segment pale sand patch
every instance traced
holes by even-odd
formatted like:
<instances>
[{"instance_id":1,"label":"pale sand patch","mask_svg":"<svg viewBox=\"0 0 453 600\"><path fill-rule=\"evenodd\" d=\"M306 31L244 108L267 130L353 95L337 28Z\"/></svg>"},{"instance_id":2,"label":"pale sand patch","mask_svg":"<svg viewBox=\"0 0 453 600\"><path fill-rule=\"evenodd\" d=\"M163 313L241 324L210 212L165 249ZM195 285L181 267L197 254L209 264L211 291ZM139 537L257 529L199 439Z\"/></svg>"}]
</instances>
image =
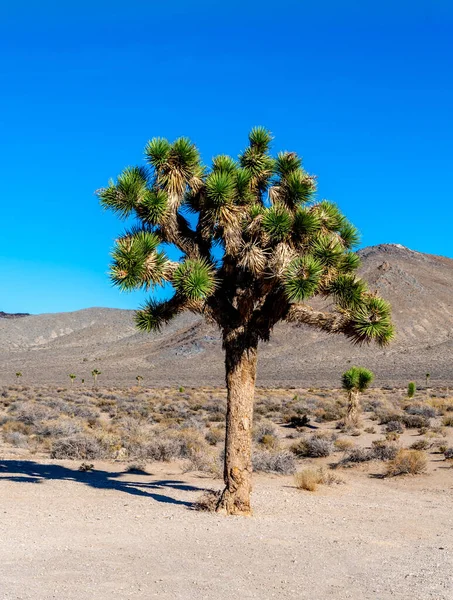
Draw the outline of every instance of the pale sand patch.
<instances>
[{"instance_id":1,"label":"pale sand patch","mask_svg":"<svg viewBox=\"0 0 453 600\"><path fill-rule=\"evenodd\" d=\"M0 459L0 600L115 600L151 598L187 600L260 599L372 599L451 600L453 596L452 570L453 564L453 471L445 468L423 476L385 480L375 479L359 468L341 471L347 485L320 488L315 494L294 489L291 477L256 475L253 502L256 514L251 518L229 518L192 511L190 505L201 495L201 488L219 488L222 482L182 473L179 464L149 464L150 475L124 474L124 465L95 462L95 473L79 473L77 462L63 461L10 462Z\"/></svg>"}]
</instances>

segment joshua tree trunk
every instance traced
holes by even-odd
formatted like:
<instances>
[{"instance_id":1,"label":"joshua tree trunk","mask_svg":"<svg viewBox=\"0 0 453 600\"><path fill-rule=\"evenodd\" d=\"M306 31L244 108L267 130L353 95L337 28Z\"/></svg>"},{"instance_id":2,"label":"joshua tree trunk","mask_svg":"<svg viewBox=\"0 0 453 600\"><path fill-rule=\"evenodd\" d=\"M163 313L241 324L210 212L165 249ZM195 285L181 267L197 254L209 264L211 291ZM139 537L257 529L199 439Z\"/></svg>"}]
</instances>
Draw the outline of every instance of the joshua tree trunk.
<instances>
[{"instance_id":1,"label":"joshua tree trunk","mask_svg":"<svg viewBox=\"0 0 453 600\"><path fill-rule=\"evenodd\" d=\"M348 395L349 396L348 401L347 416L346 421L348 425L357 426L359 419L359 392L351 390Z\"/></svg>"},{"instance_id":2,"label":"joshua tree trunk","mask_svg":"<svg viewBox=\"0 0 453 600\"><path fill-rule=\"evenodd\" d=\"M217 510L228 514L247 515L251 513L250 502L252 467L252 440L251 436L257 359L257 339L252 339L240 331L236 330L230 332L224 336L227 395L225 458L224 474L225 488L218 503Z\"/></svg>"}]
</instances>

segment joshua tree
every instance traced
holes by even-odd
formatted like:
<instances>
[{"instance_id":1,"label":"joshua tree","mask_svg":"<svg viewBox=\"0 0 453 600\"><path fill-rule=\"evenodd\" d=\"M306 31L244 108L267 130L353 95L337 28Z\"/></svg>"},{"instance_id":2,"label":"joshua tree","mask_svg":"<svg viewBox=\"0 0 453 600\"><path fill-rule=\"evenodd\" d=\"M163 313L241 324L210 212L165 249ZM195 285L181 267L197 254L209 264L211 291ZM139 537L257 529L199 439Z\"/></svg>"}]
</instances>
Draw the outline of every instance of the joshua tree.
<instances>
[{"instance_id":1,"label":"joshua tree","mask_svg":"<svg viewBox=\"0 0 453 600\"><path fill-rule=\"evenodd\" d=\"M73 385L76 378L76 375L74 374L69 374L69 378L71 379L71 384Z\"/></svg>"},{"instance_id":2,"label":"joshua tree","mask_svg":"<svg viewBox=\"0 0 453 600\"><path fill-rule=\"evenodd\" d=\"M94 382L93 387L96 388L97 381L97 377L102 374L101 373L98 369L93 369L95 370L92 370L91 374L93 378Z\"/></svg>"},{"instance_id":3,"label":"joshua tree","mask_svg":"<svg viewBox=\"0 0 453 600\"><path fill-rule=\"evenodd\" d=\"M426 383L426 387L430 386L429 385L430 375L430 373L426 373L425 377Z\"/></svg>"},{"instance_id":4,"label":"joshua tree","mask_svg":"<svg viewBox=\"0 0 453 600\"><path fill-rule=\"evenodd\" d=\"M16 371L16 378L19 380L20 377L22 377L22 372L18 371L17 373Z\"/></svg>"},{"instance_id":5,"label":"joshua tree","mask_svg":"<svg viewBox=\"0 0 453 600\"><path fill-rule=\"evenodd\" d=\"M142 379L143 381L143 377L139 375L137 375L136 378L136 380L139 387L141 384Z\"/></svg>"},{"instance_id":6,"label":"joshua tree","mask_svg":"<svg viewBox=\"0 0 453 600\"><path fill-rule=\"evenodd\" d=\"M305 172L296 152L281 152L275 158L269 154L271 134L260 126L250 132L248 145L236 160L226 155L215 156L209 169L202 165L197 148L185 137L171 143L162 137L151 140L145 148L146 165L126 168L117 179L97 192L102 205L125 219L135 218L135 224L118 239L112 254L111 279L121 290L146 289L170 282L175 294L166 301L148 300L135 316L137 327L145 331L158 330L185 309L202 315L220 327L225 354L227 400L225 463L224 472L225 487L217 508L231 514L246 514L250 512L251 471L251 434L258 345L260 340L267 341L275 324L282 320L314 327L327 332L344 334L355 343L374 341L381 345L387 344L393 336L389 304L366 288L366 284L356 274L360 259L352 250L358 240L358 233L332 202L315 200L315 178ZM307 303L314 295L333 298L333 311L316 310ZM164 251L170 246L176 248L180 257L176 263Z\"/></svg>"},{"instance_id":7,"label":"joshua tree","mask_svg":"<svg viewBox=\"0 0 453 600\"><path fill-rule=\"evenodd\" d=\"M369 386L374 378L374 374L366 368L358 367L353 366L342 375L342 387L348 394L348 404L346 420L347 424L355 426L358 424L359 416L359 394L364 392Z\"/></svg>"}]
</instances>

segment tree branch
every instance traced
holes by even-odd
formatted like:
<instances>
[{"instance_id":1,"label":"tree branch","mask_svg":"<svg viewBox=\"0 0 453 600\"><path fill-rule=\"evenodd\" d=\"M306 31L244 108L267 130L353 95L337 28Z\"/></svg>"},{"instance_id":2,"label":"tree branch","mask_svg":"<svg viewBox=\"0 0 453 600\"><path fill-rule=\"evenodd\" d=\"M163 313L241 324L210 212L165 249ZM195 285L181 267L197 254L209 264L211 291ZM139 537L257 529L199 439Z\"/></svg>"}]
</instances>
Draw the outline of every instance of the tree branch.
<instances>
[{"instance_id":1,"label":"tree branch","mask_svg":"<svg viewBox=\"0 0 453 600\"><path fill-rule=\"evenodd\" d=\"M289 309L284 319L290 323L305 324L330 333L339 333L344 334L349 337L353 337L354 333L351 326L351 322L346 314L317 311L307 305L301 304L292 304Z\"/></svg>"}]
</instances>

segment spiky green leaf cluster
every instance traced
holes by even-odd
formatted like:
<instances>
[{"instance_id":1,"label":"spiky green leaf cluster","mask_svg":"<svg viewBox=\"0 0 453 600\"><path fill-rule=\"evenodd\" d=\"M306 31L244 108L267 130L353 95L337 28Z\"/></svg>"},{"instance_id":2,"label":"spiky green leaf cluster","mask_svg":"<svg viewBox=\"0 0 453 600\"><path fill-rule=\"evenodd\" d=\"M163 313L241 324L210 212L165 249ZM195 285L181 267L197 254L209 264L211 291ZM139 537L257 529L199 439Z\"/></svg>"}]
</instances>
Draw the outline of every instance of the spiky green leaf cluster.
<instances>
[{"instance_id":1,"label":"spiky green leaf cluster","mask_svg":"<svg viewBox=\"0 0 453 600\"><path fill-rule=\"evenodd\" d=\"M282 205L277 204L270 207L264 211L262 221L262 227L265 233L268 235L272 242L279 242L285 240L291 233L293 218L290 212Z\"/></svg>"},{"instance_id":2,"label":"spiky green leaf cluster","mask_svg":"<svg viewBox=\"0 0 453 600\"><path fill-rule=\"evenodd\" d=\"M365 368L353 366L347 371L342 375L342 386L344 390L349 391L364 392L370 385L374 378L374 374L369 370Z\"/></svg>"},{"instance_id":3,"label":"spiky green leaf cluster","mask_svg":"<svg viewBox=\"0 0 453 600\"><path fill-rule=\"evenodd\" d=\"M373 341L383 346L388 344L394 338L394 331L391 320L391 309L389 303L383 299L375 295L369 294L363 296L362 301L359 307L351 313L351 326L354 333L351 337L357 343Z\"/></svg>"},{"instance_id":4,"label":"spiky green leaf cluster","mask_svg":"<svg viewBox=\"0 0 453 600\"><path fill-rule=\"evenodd\" d=\"M309 255L305 255L297 258L292 261L284 273L284 286L286 295L289 301L303 302L313 296L317 291L323 272L323 266L317 259Z\"/></svg>"},{"instance_id":5,"label":"spiky green leaf cluster","mask_svg":"<svg viewBox=\"0 0 453 600\"><path fill-rule=\"evenodd\" d=\"M153 285L162 284L165 278L168 265L168 260L164 253L158 250L159 238L152 232L140 231L131 231L118 240L112 254L111 279L114 284L127 291L142 287L147 289Z\"/></svg>"},{"instance_id":6,"label":"spiky green leaf cluster","mask_svg":"<svg viewBox=\"0 0 453 600\"><path fill-rule=\"evenodd\" d=\"M357 231L334 203L316 198L316 179L304 170L301 158L294 152L281 152L275 157L270 153L271 135L265 128L257 127L250 132L248 145L236 158L222 154L214 157L210 168L203 167L197 147L184 136L172 142L160 137L150 140L145 148L146 167L129 167L113 182L98 192L102 205L124 218L135 218L137 224L118 241L113 252L112 281L123 289L146 288L169 280L179 301L162 305L151 302L138 313L139 326L148 330L159 327L180 310L193 308L193 303L200 302L222 329L258 322L261 339L267 339L274 324L287 314L292 303L305 303L313 296L320 295L333 299L336 311L346 324L342 329L355 342L375 341L384 345L393 337L389 305L367 289L366 283L356 275L361 260L353 250L359 239ZM176 246L182 256L176 264L164 254L168 245Z\"/></svg>"},{"instance_id":7,"label":"spiky green leaf cluster","mask_svg":"<svg viewBox=\"0 0 453 600\"><path fill-rule=\"evenodd\" d=\"M191 300L195 300L204 299L213 293L216 286L214 270L210 264L206 260L192 259L187 259L179 265L173 275L172 283L181 296Z\"/></svg>"}]
</instances>

